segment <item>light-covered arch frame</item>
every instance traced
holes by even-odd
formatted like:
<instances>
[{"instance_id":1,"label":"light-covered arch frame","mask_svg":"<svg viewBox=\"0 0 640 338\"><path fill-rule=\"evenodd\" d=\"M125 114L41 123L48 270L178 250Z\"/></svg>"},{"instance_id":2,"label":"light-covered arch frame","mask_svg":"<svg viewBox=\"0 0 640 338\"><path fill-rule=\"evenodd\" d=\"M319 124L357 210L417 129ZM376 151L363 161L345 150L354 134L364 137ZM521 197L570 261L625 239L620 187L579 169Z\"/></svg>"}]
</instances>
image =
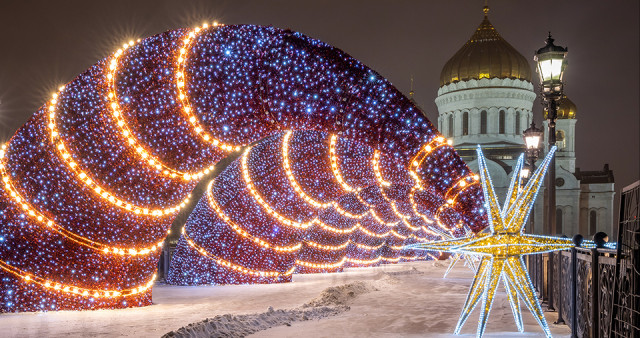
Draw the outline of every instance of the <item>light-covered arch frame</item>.
<instances>
[{"instance_id":1,"label":"light-covered arch frame","mask_svg":"<svg viewBox=\"0 0 640 338\"><path fill-rule=\"evenodd\" d=\"M463 187L460 182L472 173L419 110L384 78L338 49L288 30L245 25L228 26L216 25L171 31L126 45L64 86L18 130L0 152L3 183L0 192L0 312L76 309L116 308L151 305L151 290L161 246L177 211L184 207L194 186L218 161L240 147L286 130L316 130L359 142L402 164L418 184L441 196L460 190L447 206L460 215L461 220L475 230L485 226L481 188L474 182Z\"/></svg>"},{"instance_id":2,"label":"light-covered arch frame","mask_svg":"<svg viewBox=\"0 0 640 338\"><path fill-rule=\"evenodd\" d=\"M406 245L448 238L464 227L459 213L450 207L464 189L474 183L474 177L469 175L443 196L420 184L407 172L402 164L394 163L393 158L358 142L317 131L290 131L266 138L249 149L214 180L210 182L206 193L186 223L172 261L168 282L179 285L288 282L293 273L338 271L347 266L368 266L403 261L434 258L440 254L405 249Z\"/></svg>"}]
</instances>

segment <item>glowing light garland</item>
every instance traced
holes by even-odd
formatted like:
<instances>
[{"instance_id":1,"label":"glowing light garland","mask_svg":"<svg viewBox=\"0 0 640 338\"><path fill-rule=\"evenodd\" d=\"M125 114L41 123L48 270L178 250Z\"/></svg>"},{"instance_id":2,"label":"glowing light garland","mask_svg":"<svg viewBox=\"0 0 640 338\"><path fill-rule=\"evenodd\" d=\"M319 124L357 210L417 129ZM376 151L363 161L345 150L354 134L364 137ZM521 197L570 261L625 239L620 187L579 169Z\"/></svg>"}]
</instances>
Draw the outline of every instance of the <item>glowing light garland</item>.
<instances>
[{"instance_id":1,"label":"glowing light garland","mask_svg":"<svg viewBox=\"0 0 640 338\"><path fill-rule=\"evenodd\" d=\"M291 246L283 246L271 245L266 241L257 237L253 236L239 226L229 218L217 204L214 198L211 193L211 187L214 181L211 181L208 186L206 194L209 205L218 215L221 218L235 231L242 236L250 239L259 245L266 248L270 248L276 251L285 252L291 252L296 251L300 249L302 245L301 243Z\"/></svg>"},{"instance_id":2,"label":"glowing light garland","mask_svg":"<svg viewBox=\"0 0 640 338\"><path fill-rule=\"evenodd\" d=\"M447 251L459 254L472 255L479 255L481 260L454 333L458 334L476 305L482 300L481 314L478 325L477 336L481 337L484 333L499 281L502 276L518 330L523 331L522 317L520 313L519 298L523 301L543 330L546 336L552 336L535 293L525 264L522 257L526 255L568 249L574 245L571 239L547 236L523 234L524 227L538 191L543 182L544 175L557 147L552 147L541 164L523 189L519 189L522 155L517 163L504 206L499 205L482 151L478 146L478 163L489 217L490 233L482 233L475 236L435 242L427 244L409 245L414 249L419 248L429 250Z\"/></svg>"},{"instance_id":3,"label":"glowing light garland","mask_svg":"<svg viewBox=\"0 0 640 338\"><path fill-rule=\"evenodd\" d=\"M337 161L335 148L336 140L336 136L331 136L329 149L332 171L335 177L343 188L350 192L354 192L357 199L369 208L367 212L360 214L353 214L341 208L337 202L333 201L325 203L319 202L312 198L304 192L296 180L290 166L288 153L289 151L289 140L293 132L287 131L284 136L282 147L283 164L287 178L297 194L306 202L315 207L323 209L328 207L332 207L341 214L349 218L360 219L369 213L378 223L391 227L396 226L401 221L390 222L386 222L379 217L376 213L373 206L363 199L360 195L360 189L353 188L344 181L337 166ZM416 215L403 215L398 209L395 202L388 198L383 188L391 185L391 183L383 179L380 170L380 152L374 149L374 155L372 162L376 179L379 185L380 191L383 197L390 205L394 213L403 223L414 231L418 230L418 227L412 227L407 221ZM313 222L317 222L316 218Z\"/></svg>"},{"instance_id":4,"label":"glowing light garland","mask_svg":"<svg viewBox=\"0 0 640 338\"><path fill-rule=\"evenodd\" d=\"M49 121L48 128L50 129L51 143L54 144L58 154L65 163L70 171L72 171L77 177L77 181L81 182L98 196L115 206L138 214L155 216L159 217L177 212L189 202L190 196L186 198L178 205L164 209L157 209L153 210L147 207L139 206L125 201L119 198L102 186L98 184L91 174L81 168L74 156L68 149L56 128L56 106L58 102L58 93L54 93L49 103ZM59 87L59 93L64 92L65 86ZM143 154L139 150L138 153Z\"/></svg>"},{"instance_id":5,"label":"glowing light garland","mask_svg":"<svg viewBox=\"0 0 640 338\"><path fill-rule=\"evenodd\" d=\"M185 87L187 82L187 78L185 66L187 61L187 56L188 50L192 42L196 37L197 34L211 28L206 22L200 27L196 27L187 34L183 41L183 46L178 50L179 54L177 58L177 71L175 76L178 98L182 105L182 110L186 116L189 123L193 126L193 130L204 140L225 151L238 151L242 148L239 146L235 146L223 143L205 130L198 120L197 116L193 113L193 109L189 101ZM214 28L224 26L215 21L211 27Z\"/></svg>"},{"instance_id":6,"label":"glowing light garland","mask_svg":"<svg viewBox=\"0 0 640 338\"><path fill-rule=\"evenodd\" d=\"M17 206L21 207L24 211L24 215L34 219L46 229L54 231L63 236L76 243L84 246L104 253L118 255L126 255L130 256L145 255L152 253L163 246L163 240L156 243L150 244L145 247L127 248L117 247L95 241L70 231L59 225L31 205L20 193L13 185L9 176L6 171L4 160L6 145L3 145L0 150L0 174L3 180L5 191L7 191Z\"/></svg>"},{"instance_id":7,"label":"glowing light garland","mask_svg":"<svg viewBox=\"0 0 640 338\"><path fill-rule=\"evenodd\" d=\"M89 289L77 286L60 283L31 274L25 271L10 265L3 261L0 261L0 269L10 273L21 279L26 283L33 283L55 292L64 293L80 296L98 298L129 297L141 293L151 288L156 278L155 273L146 284L134 288L119 290L105 290Z\"/></svg>"},{"instance_id":8,"label":"glowing light garland","mask_svg":"<svg viewBox=\"0 0 640 338\"><path fill-rule=\"evenodd\" d=\"M258 224L243 221L244 227L237 226L216 201L217 195L223 192L218 186L235 186L240 175L240 181L246 188L241 193L248 193L253 203L257 203L261 214L268 218L274 218L283 228L291 228L292 216L283 215L258 192L256 186L261 184L261 189L266 189L265 182L280 182L282 177L286 177L285 185L272 187L277 191L281 189L287 190L287 182L295 197L321 214L333 210L346 221L354 219L351 212L333 206L340 205L335 200L323 203L308 203L319 200L306 193L296 178L297 174L291 164L291 140L294 135L304 135L305 142L302 146L299 142L293 146L293 155L307 163L312 162L322 163L322 151L315 153L304 147L313 143L322 144L329 139L328 149L332 139L335 146L340 138L327 138L322 133L312 132L296 132L288 131L279 137L268 139L247 150L238 161L238 165L232 165L220 175L221 179L211 181L207 189L205 209L197 209L195 214L204 216L191 219L185 227L200 223L213 216L232 228L238 235L255 243L262 248L269 249L276 247L267 240L252 234L258 232L265 233ZM438 235L427 230L422 236L417 234L425 227L411 225L409 216L390 224L383 221L372 208L378 207L373 204L362 205L370 209L357 218L362 222L372 222L385 228L396 228L402 223L410 233L404 235L392 229L382 233L371 231L359 223L347 228L337 228L326 224L317 216L306 223L310 226L301 230L310 233L311 237L295 244L279 250L280 254L268 256L271 261L289 262L297 267L297 272L322 271L337 271L347 264L358 266L397 262L402 259L411 260L434 256L425 254L401 255L407 241L422 242L431 240L424 236ZM212 267L205 269L199 266L196 273L178 272L188 270L192 263L183 257L190 255L185 246L178 245L172 265L177 272L171 274L170 282L180 284L191 284L190 279L197 283L220 282L210 277ZM186 242L190 248L198 249L194 253L210 258L214 262L229 255L216 244L209 239L202 238L197 244L192 235ZM230 263L235 265L233 282L256 282L247 278L257 276L278 279L270 281L286 281L287 275L282 272L267 274L247 274L244 269L251 270L250 265L255 263L249 260L244 263L229 262L221 267L228 268ZM279 170L271 171L268 181L256 182L251 178L253 171L263 178L261 167L254 159L272 158L276 164L281 157L282 166L274 166ZM381 202L396 205L393 200L380 190ZM320 242L313 240L318 231L325 230L332 234L319 236ZM348 175L355 178L354 173L363 174L358 168L352 168ZM348 238L357 230L367 237ZM327 173L333 171L326 161L327 167L315 169ZM216 227L202 234L224 231L222 227ZM370 183L379 184L376 173L370 179ZM295 252L297 258L293 261L288 260L288 254ZM332 157L336 163L340 157L335 149ZM361 189L346 195L359 194L369 189ZM383 248L395 256L391 257L383 255ZM281 151L271 145L280 144ZM279 271L284 271L288 268L284 264ZM334 182L337 188L340 184L337 179ZM376 160L381 158L372 151ZM246 246L246 242L240 242L239 246ZM208 250L215 250L219 254L213 254ZM349 154L345 153L342 157L349 158ZM394 184L390 182L388 187L393 188ZM207 212L208 208L213 209L213 213ZM218 220L214 220L213 224L220 224ZM395 207L394 213L400 213ZM315 151L323 149L315 147ZM334 241L331 236L337 236ZM257 282L266 282L262 279Z\"/></svg>"},{"instance_id":9,"label":"glowing light garland","mask_svg":"<svg viewBox=\"0 0 640 338\"><path fill-rule=\"evenodd\" d=\"M284 138L282 144L282 148L283 164L287 178L289 179L289 182L304 201L317 208L323 209L338 203L333 202L323 203L317 201L306 194L295 178L293 172L291 168L289 157L289 141L293 132L289 131L285 133Z\"/></svg>"},{"instance_id":10,"label":"glowing light garland","mask_svg":"<svg viewBox=\"0 0 640 338\"><path fill-rule=\"evenodd\" d=\"M331 165L332 172L335 177L338 181L340 185L345 191L350 192L357 192L361 189L352 188L348 183L346 183L340 171L336 154L337 135L332 135L330 139L330 145L329 150Z\"/></svg>"},{"instance_id":11,"label":"glowing light garland","mask_svg":"<svg viewBox=\"0 0 640 338\"><path fill-rule=\"evenodd\" d=\"M302 222L291 220L283 216L273 209L263 198L257 190L252 181L250 175L249 170L247 166L247 158L250 152L251 148L247 148L241 158L242 168L242 172L244 180L250 192L253 197L265 210L269 214L285 225L297 228L304 229L308 228L312 225L313 221L307 222Z\"/></svg>"},{"instance_id":12,"label":"glowing light garland","mask_svg":"<svg viewBox=\"0 0 640 338\"><path fill-rule=\"evenodd\" d=\"M109 64L108 70L106 74L109 90L107 95L108 105L111 110L112 116L115 120L120 132L122 136L131 147L135 149L135 152L139 155L141 162L145 163L166 175L172 178L179 177L188 181L201 179L205 175L215 168L211 166L202 171L198 172L187 173L171 168L165 164L143 147L130 129L121 111L118 101L117 89L115 85L118 68L118 59L126 50L134 45L133 39L128 43L123 45L123 47L115 52Z\"/></svg>"},{"instance_id":13,"label":"glowing light garland","mask_svg":"<svg viewBox=\"0 0 640 338\"><path fill-rule=\"evenodd\" d=\"M0 206L0 312L118 308L151 305L151 289L162 242L177 212L185 206L197 181L223 157L242 146L268 144L270 137L282 138L281 130L314 130L323 134L317 163L308 162L310 149L292 133L287 162L271 166L283 158L280 142L271 152L247 161L245 173L240 159L221 181L236 184L223 189L213 184L188 221L173 260L175 282L188 284L215 283L287 282L293 272L339 271L344 266L363 266L435 257L429 253L402 249L403 245L438 238L428 227L432 222L459 235L463 229L456 227L463 220L475 231L485 226L480 188L473 184L461 190L451 178L467 177L471 172L420 111L387 81L343 52L300 34L271 27L213 25L172 31L129 43L64 86L19 129L2 152ZM436 212L450 198L455 202ZM314 169L315 164L326 163L319 172ZM182 273L194 272L190 281ZM214 221L217 232L208 232Z\"/></svg>"},{"instance_id":14,"label":"glowing light garland","mask_svg":"<svg viewBox=\"0 0 640 338\"><path fill-rule=\"evenodd\" d=\"M242 273L254 276L266 277L270 277L289 276L295 271L295 267L283 273L280 273L276 271L262 271L251 269L245 267L228 261L224 259L218 257L208 252L203 248L198 245L183 231L182 235L186 242L197 251L204 256L215 261L216 263L220 265Z\"/></svg>"}]
</instances>

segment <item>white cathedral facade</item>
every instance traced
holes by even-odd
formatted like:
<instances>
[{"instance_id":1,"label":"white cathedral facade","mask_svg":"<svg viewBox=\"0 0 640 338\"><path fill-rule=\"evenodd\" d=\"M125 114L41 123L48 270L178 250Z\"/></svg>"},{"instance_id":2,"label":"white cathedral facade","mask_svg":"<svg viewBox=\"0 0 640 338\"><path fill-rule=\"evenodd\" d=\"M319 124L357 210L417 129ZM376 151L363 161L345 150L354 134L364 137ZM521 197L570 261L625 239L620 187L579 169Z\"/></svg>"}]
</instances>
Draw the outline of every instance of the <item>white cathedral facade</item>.
<instances>
[{"instance_id":1,"label":"white cathedral facade","mask_svg":"<svg viewBox=\"0 0 640 338\"><path fill-rule=\"evenodd\" d=\"M478 168L476 150L477 145L481 146L486 157L492 180L500 197L504 196L517 158L525 150L522 132L529 127L533 119L533 103L537 95L532 82L532 68L527 59L500 36L488 19L488 7L484 7L485 18L468 41L445 65L441 73L440 85L435 102L439 111L438 128L442 134L451 140L455 149L475 172ZM556 226L559 233L570 237L579 233L586 237L602 230L612 236L613 222L614 181L612 172L606 164L601 171L581 171L576 165L575 141L577 118L577 108L567 97L560 100L556 125L558 150L556 154ZM546 208L544 195L541 191L535 203L529 232L542 234ZM546 120L542 129L547 130ZM545 145L544 154L548 150Z\"/></svg>"}]
</instances>

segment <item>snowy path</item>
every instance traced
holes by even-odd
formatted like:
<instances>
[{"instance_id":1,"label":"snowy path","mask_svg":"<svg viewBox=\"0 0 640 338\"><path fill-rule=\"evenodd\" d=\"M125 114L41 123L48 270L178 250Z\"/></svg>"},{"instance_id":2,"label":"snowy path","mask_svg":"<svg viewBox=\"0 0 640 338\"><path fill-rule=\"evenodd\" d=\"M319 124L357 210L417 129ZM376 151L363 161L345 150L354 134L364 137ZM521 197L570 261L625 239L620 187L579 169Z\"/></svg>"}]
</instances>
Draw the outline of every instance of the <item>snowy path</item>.
<instances>
[{"instance_id":1,"label":"snowy path","mask_svg":"<svg viewBox=\"0 0 640 338\"><path fill-rule=\"evenodd\" d=\"M157 337L191 323L222 314L244 314L264 312L271 306L276 309L296 308L316 297L327 287L341 285L356 281L376 281L386 276L383 272L392 273L391 283L385 283L379 290L359 295L352 303L349 311L319 320L297 322L259 332L251 337L386 337L412 336L447 337L451 336L473 275L470 270L459 264L446 280L442 278L444 267L433 266L433 262L415 262L371 268L350 269L343 273L333 274L294 275L294 282L285 284L195 287L154 286L154 305L144 308L74 312L69 311L42 313L0 314L1 335L5 337L127 337ZM541 330L529 312L523 307L525 334L517 332L504 290L500 288L488 324L485 337L543 336ZM556 317L555 312L547 315L554 337L569 337L570 331L566 325L556 326L552 324ZM479 308L476 310L462 330L463 336L475 336ZM421 273L409 273L414 266Z\"/></svg>"}]
</instances>

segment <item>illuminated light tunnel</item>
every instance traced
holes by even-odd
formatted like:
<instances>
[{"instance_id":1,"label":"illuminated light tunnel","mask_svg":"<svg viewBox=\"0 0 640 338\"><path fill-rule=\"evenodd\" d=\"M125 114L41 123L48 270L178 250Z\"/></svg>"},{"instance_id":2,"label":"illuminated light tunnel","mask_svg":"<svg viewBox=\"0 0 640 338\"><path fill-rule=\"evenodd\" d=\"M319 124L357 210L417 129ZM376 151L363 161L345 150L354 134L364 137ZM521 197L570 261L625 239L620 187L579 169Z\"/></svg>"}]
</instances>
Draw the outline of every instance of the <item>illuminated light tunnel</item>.
<instances>
[{"instance_id":1,"label":"illuminated light tunnel","mask_svg":"<svg viewBox=\"0 0 640 338\"><path fill-rule=\"evenodd\" d=\"M352 140L316 131L297 131L268 137L247 151L212 182L186 224L172 261L168 282L181 285L245 283L289 281L293 273L339 271L345 266L366 266L431 257L437 258L425 251L404 251L404 245L441 239L440 234L461 225L459 214L450 208L439 208L447 202L432 191L417 186L403 166L376 150Z\"/></svg>"},{"instance_id":2,"label":"illuminated light tunnel","mask_svg":"<svg viewBox=\"0 0 640 338\"><path fill-rule=\"evenodd\" d=\"M195 185L220 160L242 147L288 130L320 132L373 149L392 162L401 164L414 185L430 192L423 203L443 201L437 212L456 214L460 221L476 231L486 226L481 189L470 170L421 112L386 80L345 53L322 42L288 30L247 25L229 26L214 24L191 29L172 30L137 42L132 41L64 86L21 127L0 151L0 173L3 183L0 193L0 312L118 308L149 305L160 249L178 210L185 206ZM248 160L259 190L264 182L255 172L271 160L251 152ZM228 262L243 262L245 252L227 252L231 257L218 257ZM356 196L346 194L336 201L347 208ZM270 191L259 191L275 207ZM320 196L309 186L303 187L310 196ZM458 228L445 221L442 225L456 232ZM275 189L288 189L284 180ZM328 222L337 215L321 215ZM307 208L301 203L290 210ZM198 224L188 228L197 233Z\"/></svg>"}]
</instances>

